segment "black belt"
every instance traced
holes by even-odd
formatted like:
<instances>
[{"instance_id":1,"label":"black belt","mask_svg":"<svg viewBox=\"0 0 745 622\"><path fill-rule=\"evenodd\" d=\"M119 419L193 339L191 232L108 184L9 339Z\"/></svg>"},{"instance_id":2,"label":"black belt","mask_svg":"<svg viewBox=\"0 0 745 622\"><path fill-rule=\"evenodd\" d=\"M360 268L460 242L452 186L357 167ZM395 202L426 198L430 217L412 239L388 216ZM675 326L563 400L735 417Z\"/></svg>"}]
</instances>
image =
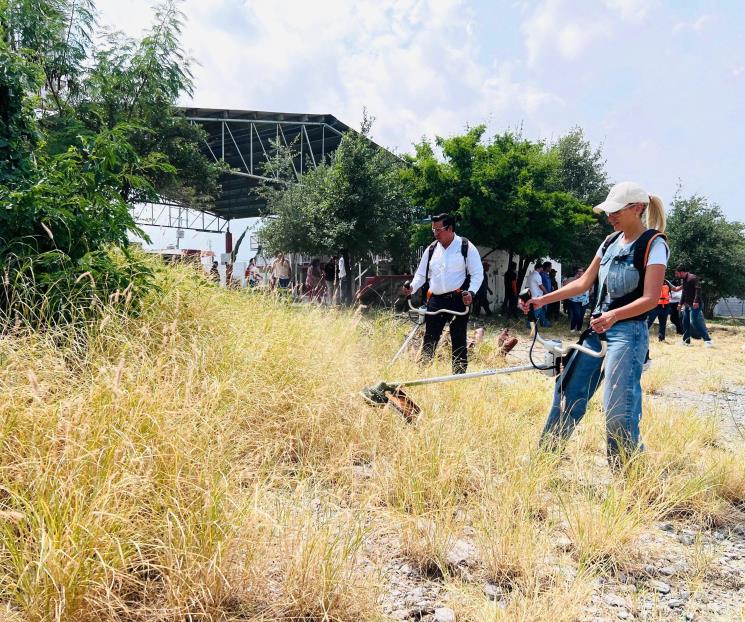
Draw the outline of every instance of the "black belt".
<instances>
[{"instance_id":1,"label":"black belt","mask_svg":"<svg viewBox=\"0 0 745 622\"><path fill-rule=\"evenodd\" d=\"M462 291L452 291L454 292L450 292L442 294L432 294L432 296L430 297L437 298L442 298L453 299L462 297Z\"/></svg>"}]
</instances>

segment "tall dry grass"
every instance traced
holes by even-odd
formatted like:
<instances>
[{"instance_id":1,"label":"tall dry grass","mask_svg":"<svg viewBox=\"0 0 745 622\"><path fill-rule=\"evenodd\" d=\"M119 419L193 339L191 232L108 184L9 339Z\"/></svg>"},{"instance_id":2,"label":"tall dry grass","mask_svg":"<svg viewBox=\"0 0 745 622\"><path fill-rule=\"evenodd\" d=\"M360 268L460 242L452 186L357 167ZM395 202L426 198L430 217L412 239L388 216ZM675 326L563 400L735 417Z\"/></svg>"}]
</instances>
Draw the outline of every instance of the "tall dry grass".
<instances>
[{"instance_id":1,"label":"tall dry grass","mask_svg":"<svg viewBox=\"0 0 745 622\"><path fill-rule=\"evenodd\" d=\"M422 375L410 356L387 368L407 327L381 316L363 317L347 311L300 306L257 293L226 291L194 277L186 268L160 272L161 287L135 319L109 310L86 330L84 344L57 334L19 331L0 338L0 435L0 598L10 620L375 620L383 617L380 605L386 563L393 558L408 560L422 575L444 583L461 620L573 620L587 600L593 576L636 559L636 537L663 516L721 524L731 520L745 500L742 446L735 454L716 444L717 424L690 411L648 401L643 428L648 451L620 477L611 477L603 461L603 421L595 402L562 459L539 452L535 446L550 397L551 380L531 374L410 389L424 413L416 425L407 425L394 411L372 409L359 399L357 391L379 379ZM449 555L455 542L466 539L474 547L467 574L459 571ZM507 596L498 604L489 603L479 588L485 581L498 584ZM472 361L473 368L490 363L488 347ZM447 372L449 364L444 356L427 373Z\"/></svg>"}]
</instances>

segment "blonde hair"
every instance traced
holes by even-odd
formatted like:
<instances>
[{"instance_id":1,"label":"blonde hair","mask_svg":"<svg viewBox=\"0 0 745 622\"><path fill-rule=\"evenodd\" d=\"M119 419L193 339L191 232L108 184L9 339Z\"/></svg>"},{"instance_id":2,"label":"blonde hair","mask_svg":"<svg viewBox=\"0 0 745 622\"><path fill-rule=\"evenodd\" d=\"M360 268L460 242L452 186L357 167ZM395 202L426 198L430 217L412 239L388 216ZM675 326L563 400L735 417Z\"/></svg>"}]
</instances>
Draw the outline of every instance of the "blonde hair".
<instances>
[{"instance_id":1,"label":"blonde hair","mask_svg":"<svg viewBox=\"0 0 745 622\"><path fill-rule=\"evenodd\" d=\"M650 229L655 229L661 232L665 232L666 222L666 217L663 203L661 198L655 195L649 195L649 203L647 209L645 210L646 216L646 226Z\"/></svg>"}]
</instances>

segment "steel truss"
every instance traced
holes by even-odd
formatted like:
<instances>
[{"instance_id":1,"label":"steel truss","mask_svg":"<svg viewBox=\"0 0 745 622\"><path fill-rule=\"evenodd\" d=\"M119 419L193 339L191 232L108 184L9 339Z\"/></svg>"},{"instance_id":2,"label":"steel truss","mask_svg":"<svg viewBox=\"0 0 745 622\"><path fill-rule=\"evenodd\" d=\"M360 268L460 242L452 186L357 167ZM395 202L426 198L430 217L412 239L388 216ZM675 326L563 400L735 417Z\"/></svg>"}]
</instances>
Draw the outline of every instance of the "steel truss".
<instances>
[{"instance_id":1,"label":"steel truss","mask_svg":"<svg viewBox=\"0 0 745 622\"><path fill-rule=\"evenodd\" d=\"M131 211L136 224L179 229L187 229L201 232L220 233L228 230L229 220L220 217L212 213L194 209L174 204L161 204L148 203L132 206Z\"/></svg>"},{"instance_id":2,"label":"steel truss","mask_svg":"<svg viewBox=\"0 0 745 622\"><path fill-rule=\"evenodd\" d=\"M189 121L203 125L208 131L208 138L205 142L207 150L215 162L228 162L233 169L228 174L249 178L259 181L275 181L262 174L263 167L277 152L275 145L279 145L296 150L293 166L295 176L299 181L305 171L325 160L328 146L330 152L336 148L343 132L329 124L321 121L273 120L186 116Z\"/></svg>"}]
</instances>

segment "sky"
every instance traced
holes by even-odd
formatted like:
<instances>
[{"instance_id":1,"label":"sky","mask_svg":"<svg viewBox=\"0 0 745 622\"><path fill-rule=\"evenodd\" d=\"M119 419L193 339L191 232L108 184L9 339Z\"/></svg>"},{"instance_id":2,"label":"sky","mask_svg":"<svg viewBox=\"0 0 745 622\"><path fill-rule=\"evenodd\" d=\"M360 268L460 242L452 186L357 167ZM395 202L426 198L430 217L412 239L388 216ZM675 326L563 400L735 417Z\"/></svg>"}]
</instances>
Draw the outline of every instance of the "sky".
<instances>
[{"instance_id":1,"label":"sky","mask_svg":"<svg viewBox=\"0 0 745 622\"><path fill-rule=\"evenodd\" d=\"M185 17L182 44L193 60L194 95L181 104L205 107L332 114L349 125L358 128L365 107L375 119L371 135L376 142L398 153L409 152L422 137L449 136L483 122L491 134L520 127L527 138L554 140L579 125L594 145L602 145L612 181L635 180L668 203L681 183L685 194L701 194L720 205L729 219L745 221L745 209L736 183L745 168L745 21L739 0L213 0L186 0L180 5ZM97 0L101 24L137 37L152 20L152 3L142 0ZM207 245L208 236L221 246L219 237L187 234L182 246ZM156 245L175 240L175 232L150 230Z\"/></svg>"}]
</instances>

